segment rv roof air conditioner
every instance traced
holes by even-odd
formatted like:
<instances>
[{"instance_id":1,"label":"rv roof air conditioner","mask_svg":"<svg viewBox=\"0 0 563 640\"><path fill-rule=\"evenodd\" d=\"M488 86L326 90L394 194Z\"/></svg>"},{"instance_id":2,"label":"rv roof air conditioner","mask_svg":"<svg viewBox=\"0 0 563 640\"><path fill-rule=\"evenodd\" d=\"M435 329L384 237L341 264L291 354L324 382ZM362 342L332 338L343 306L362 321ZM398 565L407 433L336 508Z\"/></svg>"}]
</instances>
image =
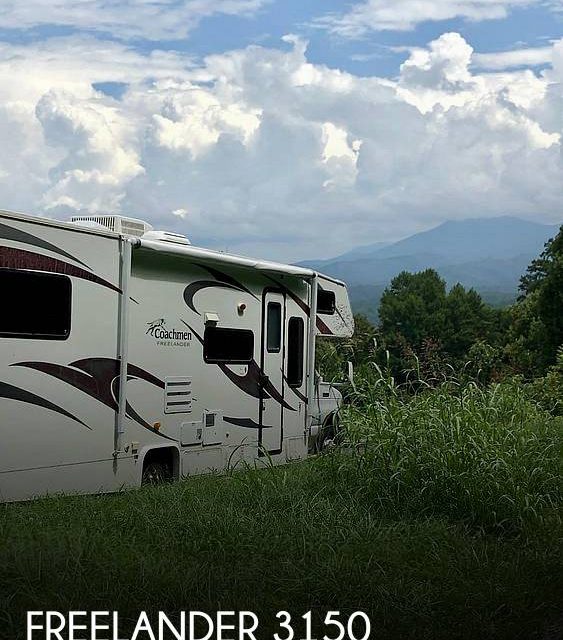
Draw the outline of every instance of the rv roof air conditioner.
<instances>
[{"instance_id":1,"label":"rv roof air conditioner","mask_svg":"<svg viewBox=\"0 0 563 640\"><path fill-rule=\"evenodd\" d=\"M152 231L153 227L148 223L141 220L122 216L112 215L93 215L91 216L75 216L71 217L71 222L92 228L96 227L108 229L117 233L137 237L141 237L146 233Z\"/></svg>"},{"instance_id":2,"label":"rv roof air conditioner","mask_svg":"<svg viewBox=\"0 0 563 640\"><path fill-rule=\"evenodd\" d=\"M190 241L185 235L166 231L156 230L148 230L143 236L144 239L164 242L179 244L184 245L191 245Z\"/></svg>"}]
</instances>

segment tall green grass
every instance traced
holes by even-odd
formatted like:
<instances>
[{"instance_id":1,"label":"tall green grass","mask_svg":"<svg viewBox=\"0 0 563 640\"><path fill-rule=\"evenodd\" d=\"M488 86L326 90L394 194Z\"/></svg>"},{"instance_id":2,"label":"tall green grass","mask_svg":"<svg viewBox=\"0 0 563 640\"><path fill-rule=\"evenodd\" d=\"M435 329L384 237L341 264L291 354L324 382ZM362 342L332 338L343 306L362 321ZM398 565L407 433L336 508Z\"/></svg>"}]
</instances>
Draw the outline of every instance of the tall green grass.
<instances>
[{"instance_id":1,"label":"tall green grass","mask_svg":"<svg viewBox=\"0 0 563 640\"><path fill-rule=\"evenodd\" d=\"M407 385L399 386L375 366L373 374L360 380L351 405L344 413L345 437L352 455L335 454L326 461L334 470L334 477L347 478L348 485L360 488L366 500L388 513L443 516L478 527L508 532L518 532L540 523L561 524L563 437L563 418L554 416L531 400L522 386L511 382L483 387L471 381L460 382L452 376L432 386L416 378Z\"/></svg>"},{"instance_id":2,"label":"tall green grass","mask_svg":"<svg viewBox=\"0 0 563 640\"><path fill-rule=\"evenodd\" d=\"M237 471L227 475L193 478L172 485L138 490L112 496L51 498L27 504L0 505L0 639L15 640L25 637L24 619L26 610L119 610L126 625L143 609L154 611L254 609L263 623L261 638L272 638L274 612L285 608L299 615L312 608L317 621L327 610L366 611L372 619L375 639L544 639L546 624L560 625L563 590L561 463L562 422L534 404L517 385L482 388L449 378L430 387L415 378L410 388L399 387L376 367L362 379L343 416L343 444L307 462L282 467Z\"/></svg>"}]
</instances>

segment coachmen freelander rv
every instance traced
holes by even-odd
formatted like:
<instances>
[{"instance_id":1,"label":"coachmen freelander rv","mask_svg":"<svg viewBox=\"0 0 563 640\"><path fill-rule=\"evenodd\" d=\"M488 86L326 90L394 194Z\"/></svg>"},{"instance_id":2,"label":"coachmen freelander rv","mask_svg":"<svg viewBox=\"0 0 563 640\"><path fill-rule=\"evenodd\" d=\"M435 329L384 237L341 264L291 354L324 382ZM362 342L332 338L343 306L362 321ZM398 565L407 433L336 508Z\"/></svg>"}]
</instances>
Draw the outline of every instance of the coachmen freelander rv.
<instances>
[{"instance_id":1,"label":"coachmen freelander rv","mask_svg":"<svg viewBox=\"0 0 563 640\"><path fill-rule=\"evenodd\" d=\"M3 298L0 316L0 501L21 500L48 493L109 492L168 477L173 478L223 469L240 461L253 462L265 456L275 463L304 458L336 411L341 396L334 386L319 380L314 367L315 336L346 337L353 333L353 320L345 284L306 269L192 247L186 237L154 230L142 221L111 216L76 218L67 223L0 211L0 290Z\"/></svg>"}]
</instances>

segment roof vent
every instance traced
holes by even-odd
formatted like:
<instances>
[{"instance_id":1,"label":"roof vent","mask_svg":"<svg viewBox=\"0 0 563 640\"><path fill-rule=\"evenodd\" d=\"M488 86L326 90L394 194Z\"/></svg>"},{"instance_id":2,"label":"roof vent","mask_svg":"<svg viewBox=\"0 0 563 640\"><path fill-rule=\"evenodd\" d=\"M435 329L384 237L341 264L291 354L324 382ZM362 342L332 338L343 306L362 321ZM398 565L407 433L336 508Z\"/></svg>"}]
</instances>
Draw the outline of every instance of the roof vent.
<instances>
[{"instance_id":1,"label":"roof vent","mask_svg":"<svg viewBox=\"0 0 563 640\"><path fill-rule=\"evenodd\" d=\"M154 230L151 229L144 234L142 238L149 240L171 243L185 245L191 245L190 241L185 235L166 231Z\"/></svg>"},{"instance_id":2,"label":"roof vent","mask_svg":"<svg viewBox=\"0 0 563 640\"><path fill-rule=\"evenodd\" d=\"M137 219L113 215L100 215L98 216L75 216L71 217L71 222L90 227L102 227L117 233L136 237L140 237L153 228L149 223Z\"/></svg>"}]
</instances>

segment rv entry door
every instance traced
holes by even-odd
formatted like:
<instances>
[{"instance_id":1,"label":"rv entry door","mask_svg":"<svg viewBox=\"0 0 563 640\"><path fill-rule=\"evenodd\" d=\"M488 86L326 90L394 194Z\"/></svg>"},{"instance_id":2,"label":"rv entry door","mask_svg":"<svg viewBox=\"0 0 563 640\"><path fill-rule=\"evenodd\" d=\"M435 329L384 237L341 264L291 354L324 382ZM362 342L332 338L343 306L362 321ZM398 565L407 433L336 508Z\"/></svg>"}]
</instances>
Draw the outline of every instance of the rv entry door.
<instances>
[{"instance_id":1,"label":"rv entry door","mask_svg":"<svg viewBox=\"0 0 563 640\"><path fill-rule=\"evenodd\" d=\"M285 295L277 291L266 291L263 296L261 374L262 372L260 402L260 442L267 451L272 454L280 453L282 449L283 433L283 407L284 387L283 367L285 346L284 342L285 330Z\"/></svg>"}]
</instances>

